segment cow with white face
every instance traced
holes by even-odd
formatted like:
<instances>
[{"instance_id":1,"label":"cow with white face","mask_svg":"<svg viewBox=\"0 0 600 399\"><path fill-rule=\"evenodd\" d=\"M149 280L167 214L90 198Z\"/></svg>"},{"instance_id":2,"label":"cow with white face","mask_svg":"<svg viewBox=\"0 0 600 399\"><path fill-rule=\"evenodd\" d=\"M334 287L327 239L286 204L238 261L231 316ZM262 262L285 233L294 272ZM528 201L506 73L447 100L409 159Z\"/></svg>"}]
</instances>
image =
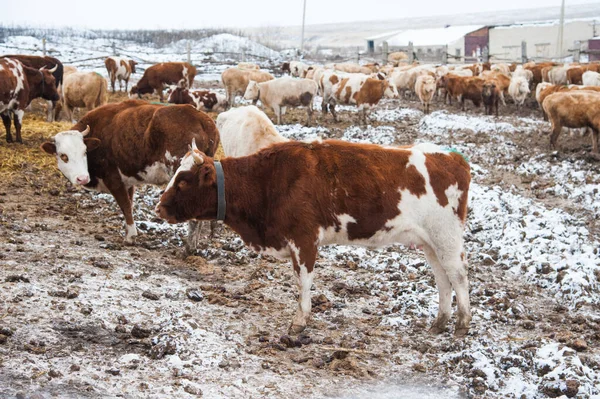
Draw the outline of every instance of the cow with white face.
<instances>
[{"instance_id":1,"label":"cow with white face","mask_svg":"<svg viewBox=\"0 0 600 399\"><path fill-rule=\"evenodd\" d=\"M42 144L42 150L56 156L59 169L72 184L87 189L111 193L124 214L126 225L126 242L132 242L137 233L133 217L133 199L135 186L146 184L159 185L168 183L179 164L181 158L187 153L189 144L194 138L199 147L214 155L219 143L219 134L214 122L208 115L187 105L164 106L136 100L105 105L87 113L71 130L57 134L53 141ZM195 224L190 230L190 249L194 249L197 240Z\"/></svg>"},{"instance_id":2,"label":"cow with white face","mask_svg":"<svg viewBox=\"0 0 600 399\"><path fill-rule=\"evenodd\" d=\"M90 181L87 162L87 152L95 150L100 145L100 140L96 138L89 138L85 137L90 131L90 127L86 125L86 129L82 132L75 130L71 130L58 133L55 137L53 142L46 142L42 144L42 149L47 153L56 155L57 165L62 174L75 186L80 185L85 187Z\"/></svg>"}]
</instances>

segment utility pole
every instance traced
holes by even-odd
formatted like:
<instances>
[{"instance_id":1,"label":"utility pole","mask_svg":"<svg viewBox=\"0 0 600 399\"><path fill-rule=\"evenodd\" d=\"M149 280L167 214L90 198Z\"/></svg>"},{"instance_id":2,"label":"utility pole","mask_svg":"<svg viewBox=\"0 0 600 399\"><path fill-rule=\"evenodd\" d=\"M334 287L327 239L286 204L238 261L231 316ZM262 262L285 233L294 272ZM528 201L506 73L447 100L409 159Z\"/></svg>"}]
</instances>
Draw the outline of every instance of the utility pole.
<instances>
[{"instance_id":1,"label":"utility pole","mask_svg":"<svg viewBox=\"0 0 600 399\"><path fill-rule=\"evenodd\" d=\"M565 0L562 0L561 6L560 21L559 27L558 42L558 56L562 58L563 52L563 40L564 22L565 4Z\"/></svg>"},{"instance_id":2,"label":"utility pole","mask_svg":"<svg viewBox=\"0 0 600 399\"><path fill-rule=\"evenodd\" d=\"M302 22L301 41L301 48L300 50L302 55L304 52L304 42L305 26L306 6L306 0L303 0L303 13Z\"/></svg>"}]
</instances>

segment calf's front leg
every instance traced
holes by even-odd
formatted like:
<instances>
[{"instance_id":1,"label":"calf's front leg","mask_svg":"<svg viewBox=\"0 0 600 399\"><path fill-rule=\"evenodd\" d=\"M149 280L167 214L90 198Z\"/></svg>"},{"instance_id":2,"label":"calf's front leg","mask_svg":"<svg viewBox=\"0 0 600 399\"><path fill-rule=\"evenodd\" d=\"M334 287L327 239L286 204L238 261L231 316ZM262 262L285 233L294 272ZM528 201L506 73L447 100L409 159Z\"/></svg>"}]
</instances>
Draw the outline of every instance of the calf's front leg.
<instances>
[{"instance_id":1,"label":"calf's front leg","mask_svg":"<svg viewBox=\"0 0 600 399\"><path fill-rule=\"evenodd\" d=\"M116 176L107 178L104 182L108 190L112 194L123 213L126 223L126 233L125 242L132 243L136 235L137 237L137 230L133 218L132 207L133 189L127 189L120 177Z\"/></svg>"},{"instance_id":2,"label":"calf's front leg","mask_svg":"<svg viewBox=\"0 0 600 399\"><path fill-rule=\"evenodd\" d=\"M301 333L305 329L310 316L312 303L311 302L310 291L313 281L317 248L311 245L297 247L294 243L290 243L290 249L293 267L295 276L296 276L299 290L298 307L290 328L290 333L297 334Z\"/></svg>"}]
</instances>

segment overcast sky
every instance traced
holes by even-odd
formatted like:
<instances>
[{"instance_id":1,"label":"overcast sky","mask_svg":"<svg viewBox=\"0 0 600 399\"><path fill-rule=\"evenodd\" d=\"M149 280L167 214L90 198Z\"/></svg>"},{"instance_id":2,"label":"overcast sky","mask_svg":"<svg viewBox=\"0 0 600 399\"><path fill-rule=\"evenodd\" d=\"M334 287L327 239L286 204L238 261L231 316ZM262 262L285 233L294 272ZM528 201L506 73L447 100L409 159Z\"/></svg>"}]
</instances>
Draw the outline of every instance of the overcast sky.
<instances>
[{"instance_id":1,"label":"overcast sky","mask_svg":"<svg viewBox=\"0 0 600 399\"><path fill-rule=\"evenodd\" d=\"M157 0L134 1L130 0L100 0L96 1L74 0L0 0L3 4L0 22L4 24L39 25L49 27L67 26L112 29L116 28L125 29L185 28L226 27L230 28L301 25L303 0L177 0L173 1ZM429 0L425 1L399 0L307 0L306 24L315 24L390 19L434 15L454 14L501 10L556 6L560 6L560 0L508 0L496 1L474 0ZM567 4L592 3L599 0L567 0Z\"/></svg>"}]
</instances>

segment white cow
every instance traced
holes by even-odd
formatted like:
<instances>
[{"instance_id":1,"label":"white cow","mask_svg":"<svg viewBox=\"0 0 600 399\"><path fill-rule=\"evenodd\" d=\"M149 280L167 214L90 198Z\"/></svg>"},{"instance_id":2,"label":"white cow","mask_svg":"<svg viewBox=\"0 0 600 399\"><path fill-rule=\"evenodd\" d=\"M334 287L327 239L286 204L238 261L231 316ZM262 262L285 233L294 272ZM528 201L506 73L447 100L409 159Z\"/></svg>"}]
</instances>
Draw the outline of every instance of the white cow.
<instances>
[{"instance_id":1,"label":"white cow","mask_svg":"<svg viewBox=\"0 0 600 399\"><path fill-rule=\"evenodd\" d=\"M529 84L526 78L522 76L513 76L510 82L508 89L508 93L516 104L523 105L526 98L530 93Z\"/></svg>"},{"instance_id":2,"label":"white cow","mask_svg":"<svg viewBox=\"0 0 600 399\"><path fill-rule=\"evenodd\" d=\"M267 115L255 106L251 105L230 109L229 111L221 113L217 118L216 124L220 134L221 141L225 155L229 157L240 157L252 154L263 148L267 147L274 143L289 141L280 135Z\"/></svg>"},{"instance_id":3,"label":"white cow","mask_svg":"<svg viewBox=\"0 0 600 399\"><path fill-rule=\"evenodd\" d=\"M600 86L600 73L592 71L586 71L582 76L582 82L584 86Z\"/></svg>"}]
</instances>

